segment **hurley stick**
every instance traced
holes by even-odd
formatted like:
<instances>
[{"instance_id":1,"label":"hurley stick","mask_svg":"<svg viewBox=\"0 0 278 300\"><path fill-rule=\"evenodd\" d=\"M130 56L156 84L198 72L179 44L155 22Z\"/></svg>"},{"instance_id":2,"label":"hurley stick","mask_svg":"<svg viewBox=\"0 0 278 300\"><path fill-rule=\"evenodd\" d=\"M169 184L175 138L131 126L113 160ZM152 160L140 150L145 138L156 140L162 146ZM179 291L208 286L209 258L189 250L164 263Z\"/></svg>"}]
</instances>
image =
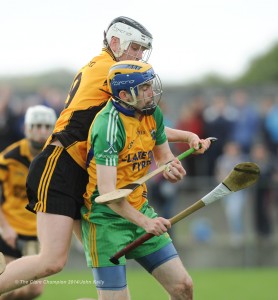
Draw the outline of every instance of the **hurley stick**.
<instances>
[{"instance_id":1,"label":"hurley stick","mask_svg":"<svg viewBox=\"0 0 278 300\"><path fill-rule=\"evenodd\" d=\"M172 225L190 215L201 208L214 202L232 193L248 187L255 183L258 180L260 172L259 167L255 163L249 162L242 162L244 163L237 164L224 180L216 187L212 191L196 202L170 219ZM137 247L154 236L152 233L147 233L137 239L115 254L110 258L110 261L115 264L119 264L119 258Z\"/></svg>"},{"instance_id":2,"label":"hurley stick","mask_svg":"<svg viewBox=\"0 0 278 300\"><path fill-rule=\"evenodd\" d=\"M96 197L95 202L101 204L107 204L111 203L115 201L119 201L131 194L134 190L151 178L167 169L169 163L166 164L161 166L155 170L149 173L137 180L132 183L125 186L121 188L105 194L99 195L101 196ZM195 152L197 150L192 147L178 156L176 157L180 160L181 160ZM210 141L213 142L217 140L217 138L213 137L209 137Z\"/></svg>"}]
</instances>

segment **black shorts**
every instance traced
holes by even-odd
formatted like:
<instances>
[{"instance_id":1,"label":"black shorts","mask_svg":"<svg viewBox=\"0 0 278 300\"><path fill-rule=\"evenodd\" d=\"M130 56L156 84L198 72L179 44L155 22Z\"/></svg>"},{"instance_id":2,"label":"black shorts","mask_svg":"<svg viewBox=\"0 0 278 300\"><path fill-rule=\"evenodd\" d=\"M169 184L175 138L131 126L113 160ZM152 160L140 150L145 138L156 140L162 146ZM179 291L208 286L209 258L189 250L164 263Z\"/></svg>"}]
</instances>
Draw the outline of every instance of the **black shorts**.
<instances>
[{"instance_id":1,"label":"black shorts","mask_svg":"<svg viewBox=\"0 0 278 300\"><path fill-rule=\"evenodd\" d=\"M88 173L78 165L71 157L64 148L52 145L49 145L33 160L30 166L26 187L29 204L25 207L32 212L43 212L67 216L76 219L81 219L80 210L84 202L83 197L88 180Z\"/></svg>"},{"instance_id":2,"label":"black shorts","mask_svg":"<svg viewBox=\"0 0 278 300\"><path fill-rule=\"evenodd\" d=\"M32 241L37 241L37 237L33 236L18 235L18 237L16 241L16 248L13 248L6 243L2 238L0 235L0 250L5 256L9 256L15 258L19 258L23 256L22 251L23 246L25 242Z\"/></svg>"}]
</instances>

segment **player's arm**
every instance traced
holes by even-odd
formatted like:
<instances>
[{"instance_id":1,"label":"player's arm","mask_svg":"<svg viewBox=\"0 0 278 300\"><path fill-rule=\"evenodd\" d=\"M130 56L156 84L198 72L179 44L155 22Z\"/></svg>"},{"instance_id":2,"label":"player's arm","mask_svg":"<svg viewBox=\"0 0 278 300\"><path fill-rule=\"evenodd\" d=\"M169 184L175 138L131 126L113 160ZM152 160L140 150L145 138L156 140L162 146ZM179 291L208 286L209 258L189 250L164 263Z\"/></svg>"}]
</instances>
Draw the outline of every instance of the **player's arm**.
<instances>
[{"instance_id":1,"label":"player's arm","mask_svg":"<svg viewBox=\"0 0 278 300\"><path fill-rule=\"evenodd\" d=\"M174 156L169 146L168 142L166 142L160 145L156 145L153 150L155 160L158 167L165 164L170 161L171 161L168 168L164 171L163 176L169 181L174 183L182 179L186 174L186 172L183 167L180 161L176 158Z\"/></svg>"},{"instance_id":2,"label":"player's arm","mask_svg":"<svg viewBox=\"0 0 278 300\"><path fill-rule=\"evenodd\" d=\"M114 202L108 205L111 209L124 218L137 225L145 229L146 232L151 233L155 235L159 235L167 231L167 228L170 228L171 226L170 222L166 219L159 217L160 218L151 219L147 217L137 210L124 198L121 202ZM116 189L117 168L113 166L107 166L98 164L96 165L97 173L97 183L100 194L108 193Z\"/></svg>"},{"instance_id":3,"label":"player's arm","mask_svg":"<svg viewBox=\"0 0 278 300\"><path fill-rule=\"evenodd\" d=\"M194 147L197 151L194 152L194 154L202 154L209 148L211 143L209 139L200 139L199 136L194 133L193 132L180 130L167 127L165 127L165 132L167 136L168 141L171 142L183 142L188 143L190 147ZM199 149L199 144L203 145L202 146L201 149Z\"/></svg>"},{"instance_id":4,"label":"player's arm","mask_svg":"<svg viewBox=\"0 0 278 300\"><path fill-rule=\"evenodd\" d=\"M189 143L190 141L193 137L193 135L198 136L192 132L188 131L181 130L168 127L165 126L165 132L167 136L168 141L171 142L182 142Z\"/></svg>"}]
</instances>

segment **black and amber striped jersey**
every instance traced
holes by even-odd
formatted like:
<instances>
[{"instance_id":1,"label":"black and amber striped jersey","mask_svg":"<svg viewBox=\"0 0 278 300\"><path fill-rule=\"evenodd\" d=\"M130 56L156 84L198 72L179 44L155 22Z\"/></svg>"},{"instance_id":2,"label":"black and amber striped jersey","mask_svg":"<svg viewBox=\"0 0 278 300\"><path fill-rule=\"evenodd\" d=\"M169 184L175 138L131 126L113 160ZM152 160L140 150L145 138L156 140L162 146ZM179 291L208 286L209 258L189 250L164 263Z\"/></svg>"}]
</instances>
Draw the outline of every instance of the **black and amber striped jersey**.
<instances>
[{"instance_id":1,"label":"black and amber striped jersey","mask_svg":"<svg viewBox=\"0 0 278 300\"><path fill-rule=\"evenodd\" d=\"M32 213L25 208L28 202L26 191L26 180L30 163L34 159L30 152L27 139L23 139L6 148L0 155L0 180L2 191L1 208L6 219L9 224L18 234L32 236L37 236L36 223L36 215Z\"/></svg>"},{"instance_id":2,"label":"black and amber striped jersey","mask_svg":"<svg viewBox=\"0 0 278 300\"><path fill-rule=\"evenodd\" d=\"M87 65L80 69L74 80L67 98L64 109L61 113L56 123L52 137L49 138L46 145L50 143L56 137L75 161L83 168L86 169L86 143L90 126L95 116L105 105L109 98L109 95L102 90L108 91L107 82L107 75L110 68L115 62L114 56L110 53L108 49L104 48L99 56L94 57Z\"/></svg>"}]
</instances>

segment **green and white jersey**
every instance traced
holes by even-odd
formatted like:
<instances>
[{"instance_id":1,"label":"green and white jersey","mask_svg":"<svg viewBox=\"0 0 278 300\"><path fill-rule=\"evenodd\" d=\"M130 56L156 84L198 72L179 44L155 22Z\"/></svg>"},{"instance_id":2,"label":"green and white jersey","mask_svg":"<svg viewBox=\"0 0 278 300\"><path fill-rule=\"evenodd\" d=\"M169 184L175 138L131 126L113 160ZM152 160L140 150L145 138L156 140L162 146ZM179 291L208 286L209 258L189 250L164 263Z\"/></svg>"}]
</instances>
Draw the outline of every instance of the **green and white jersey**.
<instances>
[{"instance_id":1,"label":"green and white jersey","mask_svg":"<svg viewBox=\"0 0 278 300\"><path fill-rule=\"evenodd\" d=\"M158 106L153 115L140 117L140 120L134 117L132 113L116 103L110 100L104 108L97 115L89 131L88 144L87 168L89 175L89 181L85 195L85 204L87 208L87 212L97 208L98 204L93 201L99 194L97 189L96 164L117 167L117 189L131 183L147 174L152 160L153 155L152 151L155 145L160 145L166 142L167 138L164 130L163 117L161 110ZM139 211L147 199L147 189L145 184L139 187L129 196L128 201ZM107 206L100 205L104 208Z\"/></svg>"}]
</instances>

